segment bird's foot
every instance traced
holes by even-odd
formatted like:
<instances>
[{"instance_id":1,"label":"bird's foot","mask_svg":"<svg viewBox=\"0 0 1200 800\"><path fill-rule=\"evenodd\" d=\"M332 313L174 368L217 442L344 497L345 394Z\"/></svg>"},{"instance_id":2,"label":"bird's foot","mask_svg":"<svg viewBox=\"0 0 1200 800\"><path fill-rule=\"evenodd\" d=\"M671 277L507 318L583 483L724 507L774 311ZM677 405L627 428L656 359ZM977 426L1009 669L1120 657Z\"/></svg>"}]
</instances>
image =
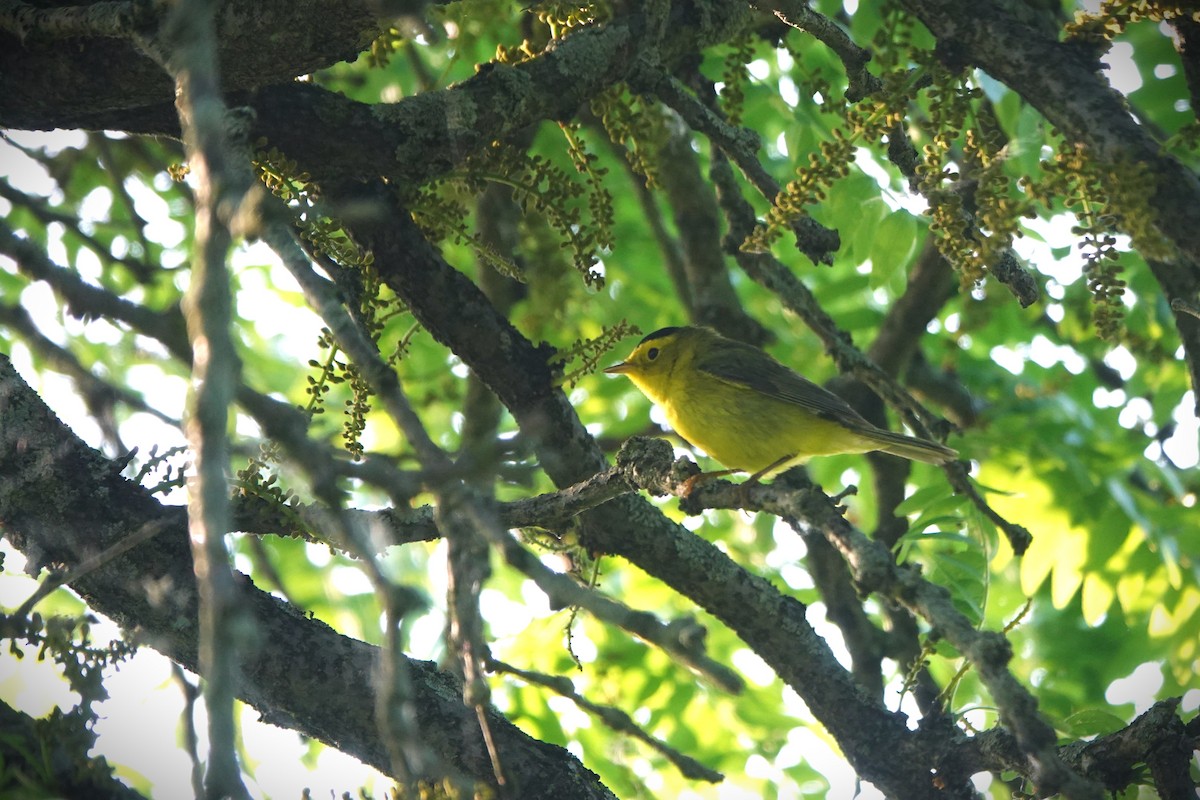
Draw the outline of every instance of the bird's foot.
<instances>
[{"instance_id":1,"label":"bird's foot","mask_svg":"<svg viewBox=\"0 0 1200 800\"><path fill-rule=\"evenodd\" d=\"M701 483L738 472L738 470L722 470L710 472L701 472L691 476L683 482L682 489L680 493L680 497L687 498L691 496Z\"/></svg>"}]
</instances>

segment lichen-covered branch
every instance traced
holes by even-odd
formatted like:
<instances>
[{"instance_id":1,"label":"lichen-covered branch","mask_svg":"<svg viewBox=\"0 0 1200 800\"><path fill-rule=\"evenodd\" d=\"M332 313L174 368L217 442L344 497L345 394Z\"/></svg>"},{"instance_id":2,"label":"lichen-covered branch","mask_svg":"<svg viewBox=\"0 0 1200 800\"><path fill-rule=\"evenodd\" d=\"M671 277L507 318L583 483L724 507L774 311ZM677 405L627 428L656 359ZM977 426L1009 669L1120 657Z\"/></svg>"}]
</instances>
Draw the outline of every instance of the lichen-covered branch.
<instances>
[{"instance_id":1,"label":"lichen-covered branch","mask_svg":"<svg viewBox=\"0 0 1200 800\"><path fill-rule=\"evenodd\" d=\"M191 670L198 670L198 594L183 517L157 501L146 490L120 476L111 463L73 436L19 377L6 357L0 354L0 505L0 523L7 539L36 565L53 561L74 565L162 516L172 521L166 530L70 584L89 606L126 628L140 630L144 642ZM233 601L245 610L258 641L290 643L285 651L260 646L236 652L235 690L238 697L261 713L265 720L322 740L384 771L391 767L375 724L374 691L365 688L379 657L379 649L336 633L238 577ZM426 744L444 761L479 781L490 782L492 773L474 715L462 705L460 684L433 664L405 658L412 681L412 708ZM538 776L537 781L517 781L514 789L532 800L556 800L561 797L612 798L612 794L563 749L529 738L496 712L488 710L489 726L514 775ZM58 503L44 503L46 496L58 497Z\"/></svg>"},{"instance_id":2,"label":"lichen-covered branch","mask_svg":"<svg viewBox=\"0 0 1200 800\"><path fill-rule=\"evenodd\" d=\"M735 486L726 482L709 482L689 493L685 478L652 467L643 474L661 479L644 486L653 493L667 492L684 497L681 508L694 514L705 508L739 508L766 511L817 531L842 553L860 591L878 593L906 607L925 620L970 661L993 696L1003 723L1014 735L1027 760L1028 777L1046 794L1061 792L1068 797L1095 800L1101 796L1100 788L1067 768L1056 753L1054 730L1038 715L1036 698L1007 670L1012 651L1002 634L979 630L956 609L947 590L923 579L916 568L897 565L888 549L851 525L825 493L794 472L767 485Z\"/></svg>"}]
</instances>

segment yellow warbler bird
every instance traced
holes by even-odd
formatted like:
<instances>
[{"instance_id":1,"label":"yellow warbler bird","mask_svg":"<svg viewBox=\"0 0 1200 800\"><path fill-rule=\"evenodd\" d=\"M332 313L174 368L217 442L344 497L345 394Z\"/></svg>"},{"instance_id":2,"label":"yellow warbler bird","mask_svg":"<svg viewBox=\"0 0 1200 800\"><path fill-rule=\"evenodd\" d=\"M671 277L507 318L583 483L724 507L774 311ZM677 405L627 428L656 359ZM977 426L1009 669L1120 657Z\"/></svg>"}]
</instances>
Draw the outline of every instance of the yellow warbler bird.
<instances>
[{"instance_id":1,"label":"yellow warbler bird","mask_svg":"<svg viewBox=\"0 0 1200 800\"><path fill-rule=\"evenodd\" d=\"M934 465L957 459L957 451L937 443L881 429L864 419L841 398L792 371L759 348L723 337L711 329L700 327L667 327L647 335L624 361L604 371L628 376L649 399L661 406L671 427L687 441L732 470L752 472L752 481L800 463L813 456L881 451Z\"/></svg>"}]
</instances>

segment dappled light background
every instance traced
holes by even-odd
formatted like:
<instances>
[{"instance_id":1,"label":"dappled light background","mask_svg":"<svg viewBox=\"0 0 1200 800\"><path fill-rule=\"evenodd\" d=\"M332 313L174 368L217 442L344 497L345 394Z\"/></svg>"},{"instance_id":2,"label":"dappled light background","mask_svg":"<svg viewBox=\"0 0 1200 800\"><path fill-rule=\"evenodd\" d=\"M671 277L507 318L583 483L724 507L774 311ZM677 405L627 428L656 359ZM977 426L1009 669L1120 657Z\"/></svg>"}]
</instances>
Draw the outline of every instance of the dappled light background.
<instances>
[{"instance_id":1,"label":"dappled light background","mask_svg":"<svg viewBox=\"0 0 1200 800\"><path fill-rule=\"evenodd\" d=\"M964 277L919 341L917 358L970 394L970 415L954 418L931 387L920 399L958 424L950 437L992 509L1033 533L1032 547L1018 558L998 529L932 466L914 465L898 511L909 523L894 551L952 593L955 603L980 629L1005 631L1016 653L1010 666L1062 737L1087 737L1116 731L1161 698L1182 696L1185 718L1200 708L1200 626L1197 403L1169 310L1140 250L1123 234L1110 243L1126 286L1115 306L1116 333L1099 335L1077 208L1055 201L1022 221L1012 248L1041 291L1027 309L994 276ZM692 614L706 627L709 655L732 666L748 683L741 696L728 696L656 648L583 614L554 608L534 582L496 560L479 600L495 659L572 680L580 695L624 708L639 726L727 777L717 786L686 780L655 750L610 730L575 703L508 675L491 679L495 706L532 736L564 745L620 797L736 798L872 797L798 694L731 630L659 580L615 557L602 557L587 569L599 590L668 619ZM13 237L38 243L50 261L131 302L159 309L177 301L189 282L194 176L171 175L184 153L172 142L114 132L6 132L0 144L0 211ZM98 315L75 316L52 289L0 253L0 345L23 378L77 435L112 458L136 450L123 474L159 489L164 503L185 504L186 439L181 430L191 371L156 340ZM593 119L576 129L612 197L610 236L595 248L598 281L583 281L549 223L531 206L517 243L526 282L513 296L508 316L527 338L566 351L625 322L645 332L690 321L655 223L675 237L675 221ZM808 212L842 237L829 265L813 265L786 237L770 246L861 350L870 347L930 233L928 198L912 190L876 143L856 142L849 169ZM757 37L707 50L702 68L728 103L731 89L741 94L740 122L762 136L762 163L784 184L841 122L821 94L846 89L834 57L793 31L775 46ZM187 706L185 689L198 680L147 647L105 670L106 701L97 704L96 748L131 786L154 798L190 796L193 764L183 744L185 723L205 729L203 702ZM264 243L240 243L230 257L235 303L234 331L246 383L258 391L311 410L314 386L337 358L292 276ZM323 69L310 80L365 102L387 102L466 79L497 49L522 43L515 12L485 26L466 3L434 15L436 34L389 40L393 53ZM346 553L298 539L238 532L229 536L235 569L345 635L380 645L385 621L368 576ZM808 618L847 668L851 657L806 567L806 547L793 529L769 514L711 510L688 516L669 498L649 498L665 514L808 607ZM257 798L389 791L388 779L347 755L266 723L239 705L248 786ZM435 443L453 453L463 446L469 370L395 301L375 331ZM1105 54L1106 77L1167 138L1195 121L1165 26L1145 20L1128 28ZM401 628L407 655L447 664L447 545L439 540L391 547L381 561L390 578L416 591L423 605ZM621 442L639 432L670 436L661 413L625 381L604 376L590 364L564 387L578 416L613 458ZM821 384L838 374L820 339L769 290L731 266L727 275L737 302L771 333L770 353ZM332 384L312 422L315 436L415 467L412 449L381 408L358 409L348 382ZM1003 156L1014 180L1054 157L1059 141L1039 113L998 80L972 71L966 77L1009 140ZM20 646L0 653L0 698L34 717L77 702L55 666ZM957 720L973 731L995 726L997 713L978 676L948 643L923 634L924 657ZM843 501L849 521L871 531L879 503L865 456L832 456L809 463L809 475L830 494L857 486ZM500 501L553 490L507 412L499 412L496 440L508 447L492 483ZM232 489L244 468L269 471L307 503L314 499L301 472L285 460L263 458L260 425L235 409ZM465 235L444 234L438 245L451 265L484 283L497 279L469 235L481 222L476 211L464 213ZM37 588L21 554L5 543L0 606L17 608ZM863 3L813 3L842 20L861 45L886 34ZM532 132L530 149L582 183L554 123ZM920 718L905 670L889 660L884 674L886 707ZM110 416L98 418L79 384L81 371L123 391ZM44 615L86 613L84 604L64 587L37 606ZM361 482L348 486L352 506L377 510L389 502L381 491ZM452 174L431 190L460 201L480 188ZM923 103L915 103L910 133L919 149L929 134ZM579 557L541 546L538 557L557 572ZM117 626L101 618L90 628L93 641L121 638ZM637 339L628 336L598 358L600 367L620 359ZM1007 797L1008 787L981 774L976 785L991 797ZM718 465L673 437L676 452L714 470ZM708 164L711 144L696 136L692 154ZM12 321L17 307L33 321L36 337ZM867 614L882 619L879 599L866 600ZM150 264L155 274L143 280L132 265Z\"/></svg>"}]
</instances>

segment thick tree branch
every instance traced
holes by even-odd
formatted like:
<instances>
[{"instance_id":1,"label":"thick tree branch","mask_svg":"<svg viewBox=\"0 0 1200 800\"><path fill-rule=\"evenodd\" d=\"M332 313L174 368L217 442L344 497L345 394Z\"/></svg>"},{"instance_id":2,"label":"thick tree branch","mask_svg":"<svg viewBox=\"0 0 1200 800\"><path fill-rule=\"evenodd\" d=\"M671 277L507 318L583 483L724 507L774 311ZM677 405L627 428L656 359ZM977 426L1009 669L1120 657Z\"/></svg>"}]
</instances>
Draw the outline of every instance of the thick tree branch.
<instances>
[{"instance_id":1,"label":"thick tree branch","mask_svg":"<svg viewBox=\"0 0 1200 800\"><path fill-rule=\"evenodd\" d=\"M174 514L141 488L119 476L110 463L74 437L21 380L6 357L0 356L0 507L0 524L6 536L35 563L75 564L154 520ZM390 766L374 721L374 693L367 689L379 655L378 649L338 634L240 579L235 586L235 602L245 609L255 634L253 645L238 653L236 694L272 723L298 730L386 771ZM141 640L193 671L197 669L197 591L185 528L178 523L71 585L91 607L139 635ZM478 735L473 714L461 704L461 686L431 663L405 659L412 678L415 717L426 743L446 763L479 781L491 782L491 765ZM492 710L488 722L507 763L513 766L521 796L549 800L565 797L613 797L566 750L529 738ZM60 501L49 505L43 498L53 495ZM519 776L537 776L523 783Z\"/></svg>"},{"instance_id":2,"label":"thick tree branch","mask_svg":"<svg viewBox=\"0 0 1200 800\"><path fill-rule=\"evenodd\" d=\"M670 204L683 253L682 264L687 296L680 299L690 312L692 322L713 327L729 336L761 346L770 339L768 330L745 312L733 288L720 244L721 215L712 186L704 178L693 145L692 131L673 115L667 122L668 133L657 155L657 178Z\"/></svg>"},{"instance_id":3,"label":"thick tree branch","mask_svg":"<svg viewBox=\"0 0 1200 800\"><path fill-rule=\"evenodd\" d=\"M903 0L902 5L920 19L938 39L940 50L948 61L977 66L1011 87L1044 115L1069 141L1081 143L1098 162L1111 167L1140 164L1152 178L1155 189L1149 200L1161 232L1175 245L1181 259L1196 268L1200 261L1200 226L1195 225L1192 209L1200 206L1200 178L1162 150L1158 142L1126 110L1122 96L1103 79L1096 56L1078 44L1057 42L1009 15L1000 3L988 0L967 6L948 0Z\"/></svg>"},{"instance_id":4,"label":"thick tree branch","mask_svg":"<svg viewBox=\"0 0 1200 800\"><path fill-rule=\"evenodd\" d=\"M679 477L651 468L644 474L669 478L646 486L651 492L668 492L684 497L681 507L692 514L706 508L740 508L766 511L817 531L842 553L861 592L877 592L904 606L930 623L939 634L956 647L972 664L991 693L1005 727L1013 733L1025 758L1024 772L1045 795L1061 792L1067 797L1099 800L1101 788L1067 768L1056 754L1054 730L1038 715L1036 699L1010 672L1007 665L1012 656L1010 645L1001 634L978 630L954 605L947 590L922 579L917 568L897 565L887 547L870 539L846 520L834 503L796 470L766 485L736 486L723 481L710 481L694 491Z\"/></svg>"},{"instance_id":5,"label":"thick tree branch","mask_svg":"<svg viewBox=\"0 0 1200 800\"><path fill-rule=\"evenodd\" d=\"M1156 703L1123 729L1091 741L1074 743L1063 748L1065 761L1104 785L1110 792L1118 792L1129 785L1136 765L1143 763L1148 766L1153 784L1162 800L1191 800L1196 797L1196 785L1190 774L1190 763L1195 751L1200 748L1200 737L1189 733L1178 714L1180 698L1173 698Z\"/></svg>"},{"instance_id":6,"label":"thick tree branch","mask_svg":"<svg viewBox=\"0 0 1200 800\"><path fill-rule=\"evenodd\" d=\"M0 4L0 30L15 35L23 41L29 37L56 39L68 39L88 37L132 38L139 28L152 24L154 15L163 10L149 3L136 3L128 1L96 2L86 5L61 7L48 9L32 6L19 0L3 0Z\"/></svg>"},{"instance_id":7,"label":"thick tree branch","mask_svg":"<svg viewBox=\"0 0 1200 800\"><path fill-rule=\"evenodd\" d=\"M154 28L166 4L159 2L102 2L55 9L32 8L24 3L6 0L0 16L0 127L39 130L70 128L137 130L152 126L155 132L178 136L179 128L174 113L172 81L136 42L137 35ZM222 4L217 17L218 59L224 66L221 85L228 92L284 82L354 56L367 46L381 29L372 4L366 0L241 0Z\"/></svg>"},{"instance_id":8,"label":"thick tree branch","mask_svg":"<svg viewBox=\"0 0 1200 800\"><path fill-rule=\"evenodd\" d=\"M217 54L223 63L238 65L238 75L225 75L227 90L262 88L230 95L229 105L247 105L257 113L253 135L263 137L299 163L316 181L380 176L415 186L454 169L468 156L499 140L506 140L538 121L571 118L599 92L628 77L638 65L645 20L639 11L601 26L578 30L530 60L514 66L492 63L467 80L450 88L422 93L391 104L367 105L310 84L282 84L278 64L252 71L267 53L257 44L258 30L234 31L240 40ZM0 105L0 126L20 128L104 127L148 134L178 136L178 123L169 112L169 85L138 95L136 87L89 63L80 76L89 83L104 81L76 103L86 107L71 116L72 104L64 100L39 115L30 111L40 106L24 87L12 86L26 102ZM749 9L731 2L709 7L703 15L683 2L670 5L666 36L658 53L660 62L669 64L685 53L727 39L753 18ZM22 61L10 65L0 62L0 76L26 76ZM104 53L101 58L120 64L138 61L128 54ZM276 25L272 7L257 13L266 26ZM323 21L307 29L335 38ZM297 64L290 77L316 68ZM0 99L10 97L6 80L0 83ZM246 39L255 41L253 52L243 53ZM292 15L283 30L300 27ZM112 109L139 106L125 116ZM106 100L89 103L90 96ZM302 43L288 43L303 51Z\"/></svg>"}]
</instances>

